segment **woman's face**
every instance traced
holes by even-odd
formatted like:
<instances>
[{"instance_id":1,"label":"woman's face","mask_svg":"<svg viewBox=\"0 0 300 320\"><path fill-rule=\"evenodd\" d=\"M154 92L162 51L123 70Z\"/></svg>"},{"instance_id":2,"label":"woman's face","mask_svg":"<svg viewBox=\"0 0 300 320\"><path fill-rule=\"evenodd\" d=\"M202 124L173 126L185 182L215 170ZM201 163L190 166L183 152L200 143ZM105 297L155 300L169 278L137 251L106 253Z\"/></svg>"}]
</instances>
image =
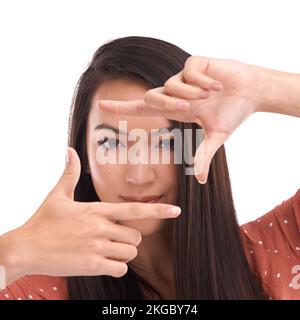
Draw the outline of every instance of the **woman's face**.
<instances>
[{"instance_id":1,"label":"woman's face","mask_svg":"<svg viewBox=\"0 0 300 320\"><path fill-rule=\"evenodd\" d=\"M100 85L93 96L87 127L87 151L91 177L98 196L103 202L119 203L124 202L145 202L152 199L156 202L171 204L176 204L178 185L177 181L176 166L173 160L174 155L172 149L169 151L171 133L159 134L151 147L151 129L170 128L172 122L162 117L140 117L114 114L102 111L97 106L97 101L101 99L122 100L143 99L145 93L149 88L142 84L133 80L121 79L107 80ZM153 219L141 220L118 220L120 224L133 228L141 232L143 236L153 234L160 230L166 220ZM119 121L126 121L128 135L132 129L143 129L143 135L137 135L141 138L127 139L127 135L115 132L112 128L119 129ZM159 152L159 161L151 164L150 152ZM162 162L162 154L167 152L170 157L170 163ZM103 163L104 156L108 158L110 163ZM134 163L130 163L130 156L134 156ZM121 163L119 156L126 160ZM139 155L143 160L137 161ZM127 140L127 147L123 142ZM145 158L148 153L148 162Z\"/></svg>"}]
</instances>

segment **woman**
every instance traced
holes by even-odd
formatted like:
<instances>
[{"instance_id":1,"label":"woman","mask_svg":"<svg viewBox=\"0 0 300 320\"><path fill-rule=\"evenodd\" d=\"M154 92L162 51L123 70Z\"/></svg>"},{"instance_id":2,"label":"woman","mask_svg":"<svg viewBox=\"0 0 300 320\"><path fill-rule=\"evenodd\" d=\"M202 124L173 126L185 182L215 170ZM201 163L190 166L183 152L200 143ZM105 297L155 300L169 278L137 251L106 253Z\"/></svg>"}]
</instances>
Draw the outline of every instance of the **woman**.
<instances>
[{"instance_id":1,"label":"woman","mask_svg":"<svg viewBox=\"0 0 300 320\"><path fill-rule=\"evenodd\" d=\"M300 189L294 196L260 218L239 228L236 218L224 148L223 144L233 131L254 112L265 111L300 116L299 99L299 76L273 71L228 60L193 57L174 45L157 39L142 37L125 37L106 43L97 50L88 68L81 77L76 89L70 122L68 162L63 176L31 219L22 226L0 237L0 263L6 267L8 287L0 292L1 299L249 299L300 299L300 286ZM152 136L153 129L178 129L181 133L192 128L192 143L185 142L195 154L195 174L200 183L191 175L186 175L187 163L174 164L173 138L168 132L163 134L157 145L161 155L171 149L171 160L169 164L129 163L102 163L103 157L113 150L119 155L127 149L119 124L125 122L129 130L142 129ZM205 132L205 139L195 151L196 130L201 127ZM144 139L138 154L143 156L149 148ZM171 204L180 207L181 213L173 207L173 216L166 213ZM118 100L113 102L100 100Z\"/></svg>"}]
</instances>

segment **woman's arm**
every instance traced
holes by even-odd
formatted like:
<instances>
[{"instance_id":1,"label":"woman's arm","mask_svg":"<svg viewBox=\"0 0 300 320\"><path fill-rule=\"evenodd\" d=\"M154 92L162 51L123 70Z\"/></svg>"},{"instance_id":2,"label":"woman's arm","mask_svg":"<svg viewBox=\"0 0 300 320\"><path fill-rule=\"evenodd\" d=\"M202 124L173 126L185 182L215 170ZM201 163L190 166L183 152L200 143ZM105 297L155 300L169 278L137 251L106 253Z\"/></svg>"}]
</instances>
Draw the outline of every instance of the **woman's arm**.
<instances>
[{"instance_id":1,"label":"woman's arm","mask_svg":"<svg viewBox=\"0 0 300 320\"><path fill-rule=\"evenodd\" d=\"M260 96L260 103L256 107L256 112L267 112L278 113L293 116L300 117L300 75L296 74L273 70L260 67L254 67L258 75L259 80L259 84L257 88L258 95Z\"/></svg>"},{"instance_id":2,"label":"woman's arm","mask_svg":"<svg viewBox=\"0 0 300 320\"><path fill-rule=\"evenodd\" d=\"M206 183L211 161L216 152L226 141L235 130L253 113L261 111L274 112L295 116L300 116L300 75L277 71L247 64L227 59L217 59L198 56L191 56L187 60L183 69L165 82L164 86L148 90L145 95L144 100L124 101L113 101L103 100L99 102L99 107L104 110L117 113L143 116L156 115L163 115L168 119L185 122L194 122L204 129L205 136L198 148L195 157L195 175L200 183Z\"/></svg>"},{"instance_id":3,"label":"woman's arm","mask_svg":"<svg viewBox=\"0 0 300 320\"><path fill-rule=\"evenodd\" d=\"M0 236L0 290L4 288L16 280L24 276L26 254L18 251L20 247L17 243L18 236L16 231L12 230Z\"/></svg>"}]
</instances>

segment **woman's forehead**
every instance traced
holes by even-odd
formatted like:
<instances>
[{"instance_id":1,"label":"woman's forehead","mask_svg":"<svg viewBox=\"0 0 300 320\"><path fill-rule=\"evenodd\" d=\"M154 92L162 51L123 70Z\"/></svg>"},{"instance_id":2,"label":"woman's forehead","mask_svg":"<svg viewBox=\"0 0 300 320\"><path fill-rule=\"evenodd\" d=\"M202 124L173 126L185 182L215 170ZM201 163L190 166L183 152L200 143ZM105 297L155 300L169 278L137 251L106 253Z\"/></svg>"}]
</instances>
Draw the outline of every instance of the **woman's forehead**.
<instances>
[{"instance_id":1,"label":"woman's forehead","mask_svg":"<svg viewBox=\"0 0 300 320\"><path fill-rule=\"evenodd\" d=\"M145 83L130 79L126 78L118 78L116 79L111 79L103 81L97 88L95 92L93 100L104 99L119 100L123 100L142 99L146 91L150 89L150 86L147 86Z\"/></svg>"}]
</instances>

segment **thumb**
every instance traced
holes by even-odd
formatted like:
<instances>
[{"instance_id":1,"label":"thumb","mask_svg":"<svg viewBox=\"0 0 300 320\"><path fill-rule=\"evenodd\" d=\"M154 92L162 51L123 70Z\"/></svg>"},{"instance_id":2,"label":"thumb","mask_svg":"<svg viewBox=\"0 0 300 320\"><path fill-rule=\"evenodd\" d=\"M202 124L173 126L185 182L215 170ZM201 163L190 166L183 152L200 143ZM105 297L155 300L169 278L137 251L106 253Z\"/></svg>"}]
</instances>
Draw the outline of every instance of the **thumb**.
<instances>
[{"instance_id":1,"label":"thumb","mask_svg":"<svg viewBox=\"0 0 300 320\"><path fill-rule=\"evenodd\" d=\"M67 152L65 169L60 179L54 189L55 193L72 200L74 199L74 192L80 176L81 170L81 165L79 157L75 149L70 147L68 147Z\"/></svg>"},{"instance_id":2,"label":"thumb","mask_svg":"<svg viewBox=\"0 0 300 320\"><path fill-rule=\"evenodd\" d=\"M227 139L229 135L225 133L212 133L205 138L196 151L194 162L194 173L199 183L204 184L206 183L208 177L210 165L213 157L217 151L224 143Z\"/></svg>"}]
</instances>

